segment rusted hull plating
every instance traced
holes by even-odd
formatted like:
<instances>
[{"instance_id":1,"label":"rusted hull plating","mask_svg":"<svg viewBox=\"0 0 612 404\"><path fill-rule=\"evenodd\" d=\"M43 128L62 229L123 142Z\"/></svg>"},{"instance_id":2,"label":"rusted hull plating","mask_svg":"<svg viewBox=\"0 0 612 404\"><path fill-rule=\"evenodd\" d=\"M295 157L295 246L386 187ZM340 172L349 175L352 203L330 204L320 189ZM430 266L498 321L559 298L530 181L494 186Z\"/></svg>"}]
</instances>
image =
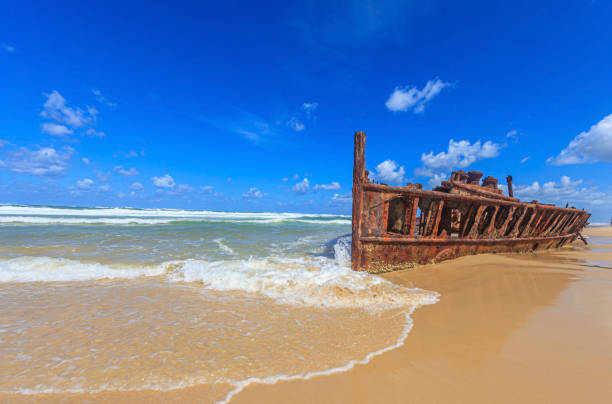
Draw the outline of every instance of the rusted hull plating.
<instances>
[{"instance_id":1,"label":"rusted hull plating","mask_svg":"<svg viewBox=\"0 0 612 404\"><path fill-rule=\"evenodd\" d=\"M512 197L504 196L498 188L496 179L488 177L483 180L483 185L478 184L482 173L472 172L468 173L454 172L451 178L433 191L422 190L420 184L409 184L404 187L396 187L370 182L365 169L365 134L358 131L355 136L353 183L352 269L373 272L386 272L468 255L483 253L520 252L563 246L574 241L588 221L590 214L582 210L533 202L526 203Z\"/></svg>"}]
</instances>

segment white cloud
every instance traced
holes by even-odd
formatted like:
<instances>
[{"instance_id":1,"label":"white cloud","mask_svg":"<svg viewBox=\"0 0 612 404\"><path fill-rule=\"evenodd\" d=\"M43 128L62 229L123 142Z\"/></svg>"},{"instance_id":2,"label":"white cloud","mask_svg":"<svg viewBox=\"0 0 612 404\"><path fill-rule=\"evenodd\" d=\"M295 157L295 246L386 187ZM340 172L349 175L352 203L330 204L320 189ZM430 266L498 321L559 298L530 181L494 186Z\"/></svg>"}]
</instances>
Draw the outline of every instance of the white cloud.
<instances>
[{"instance_id":1,"label":"white cloud","mask_svg":"<svg viewBox=\"0 0 612 404\"><path fill-rule=\"evenodd\" d=\"M195 188L188 184L180 184L176 187L176 191L180 193L190 193L195 191Z\"/></svg>"},{"instance_id":2,"label":"white cloud","mask_svg":"<svg viewBox=\"0 0 612 404\"><path fill-rule=\"evenodd\" d=\"M124 169L123 166L119 165L114 167L113 170L114 171L121 175L128 177L135 176L139 174L139 171L132 167L133 168L128 169Z\"/></svg>"},{"instance_id":3,"label":"white cloud","mask_svg":"<svg viewBox=\"0 0 612 404\"><path fill-rule=\"evenodd\" d=\"M69 163L75 150L70 147L65 147L63 151L59 151L52 147L39 148L38 150L32 150L22 147L9 153L8 158L4 161L0 161L0 167L16 173L27 174L44 177L57 177L65 175Z\"/></svg>"},{"instance_id":4,"label":"white cloud","mask_svg":"<svg viewBox=\"0 0 612 404\"><path fill-rule=\"evenodd\" d=\"M297 180L301 177L296 173L292 176L293 180Z\"/></svg>"},{"instance_id":5,"label":"white cloud","mask_svg":"<svg viewBox=\"0 0 612 404\"><path fill-rule=\"evenodd\" d=\"M44 95L48 98L43 105L44 109L41 113L41 116L52 119L57 122L63 123L71 127L78 128L82 127L90 123L93 118L79 108L71 108L66 105L66 101L58 91L55 90L49 94Z\"/></svg>"},{"instance_id":6,"label":"white cloud","mask_svg":"<svg viewBox=\"0 0 612 404\"><path fill-rule=\"evenodd\" d=\"M531 156L528 156L524 157L524 158L520 160L521 165L522 164L526 162L531 159Z\"/></svg>"},{"instance_id":7,"label":"white cloud","mask_svg":"<svg viewBox=\"0 0 612 404\"><path fill-rule=\"evenodd\" d=\"M89 178L85 178L81 180L78 180L76 183L77 188L83 190L85 190L90 189L94 182L90 179Z\"/></svg>"},{"instance_id":8,"label":"white cloud","mask_svg":"<svg viewBox=\"0 0 612 404\"><path fill-rule=\"evenodd\" d=\"M256 187L252 187L246 192L242 195L243 197L248 198L260 199L266 197L268 193L263 193Z\"/></svg>"},{"instance_id":9,"label":"white cloud","mask_svg":"<svg viewBox=\"0 0 612 404\"><path fill-rule=\"evenodd\" d=\"M91 161L87 158L82 158L81 160L86 166L90 166L92 165Z\"/></svg>"},{"instance_id":10,"label":"white cloud","mask_svg":"<svg viewBox=\"0 0 612 404\"><path fill-rule=\"evenodd\" d=\"M332 204L344 204L351 203L352 201L352 195L350 192L345 194L341 194L335 193L331 199Z\"/></svg>"},{"instance_id":11,"label":"white cloud","mask_svg":"<svg viewBox=\"0 0 612 404\"><path fill-rule=\"evenodd\" d=\"M54 136L66 136L71 134L75 132L64 125L53 123L42 123L41 128L42 132Z\"/></svg>"},{"instance_id":12,"label":"white cloud","mask_svg":"<svg viewBox=\"0 0 612 404\"><path fill-rule=\"evenodd\" d=\"M448 150L440 152L435 155L433 151L421 154L421 161L424 165L414 170L417 176L429 178L428 186L432 187L438 185L441 181L447 177L449 172L457 168L463 169L480 160L490 158L497 157L503 145L488 141L484 142L478 141L474 142L473 144L466 140L458 141L451 139L448 146Z\"/></svg>"},{"instance_id":13,"label":"white cloud","mask_svg":"<svg viewBox=\"0 0 612 404\"><path fill-rule=\"evenodd\" d=\"M297 132L300 132L304 130L305 129L305 125L301 122L299 121L297 117L292 117L287 123L288 126L292 129Z\"/></svg>"},{"instance_id":14,"label":"white cloud","mask_svg":"<svg viewBox=\"0 0 612 404\"><path fill-rule=\"evenodd\" d=\"M163 175L165 176L157 177L152 177L153 184L157 187L162 188L170 189L174 187L175 186L175 182L172 177L168 174Z\"/></svg>"},{"instance_id":15,"label":"white cloud","mask_svg":"<svg viewBox=\"0 0 612 404\"><path fill-rule=\"evenodd\" d=\"M15 52L15 48L12 46L5 43L0 43L0 49L1 49L9 53L13 53Z\"/></svg>"},{"instance_id":16,"label":"white cloud","mask_svg":"<svg viewBox=\"0 0 612 404\"><path fill-rule=\"evenodd\" d=\"M2 148L6 145L10 143L9 141L2 139L0 139L0 148Z\"/></svg>"},{"instance_id":17,"label":"white cloud","mask_svg":"<svg viewBox=\"0 0 612 404\"><path fill-rule=\"evenodd\" d=\"M488 141L484 143L477 141L472 144L468 141L464 140L455 142L452 138L449 142L448 150L436 154L432 151L421 155L421 161L427 168L445 171L449 171L454 168L465 168L477 161L482 159L495 157L499 155L499 151L502 147L502 145Z\"/></svg>"},{"instance_id":18,"label":"white cloud","mask_svg":"<svg viewBox=\"0 0 612 404\"><path fill-rule=\"evenodd\" d=\"M509 138L516 138L518 135L518 131L514 129L507 132L506 137Z\"/></svg>"},{"instance_id":19,"label":"white cloud","mask_svg":"<svg viewBox=\"0 0 612 404\"><path fill-rule=\"evenodd\" d=\"M100 90L93 89L92 92L96 98L97 101L110 107L115 107L117 104L114 102L112 102L102 94Z\"/></svg>"},{"instance_id":20,"label":"white cloud","mask_svg":"<svg viewBox=\"0 0 612 404\"><path fill-rule=\"evenodd\" d=\"M310 188L309 180L305 177L302 181L294 185L292 188L293 191L298 194L305 194Z\"/></svg>"},{"instance_id":21,"label":"white cloud","mask_svg":"<svg viewBox=\"0 0 612 404\"><path fill-rule=\"evenodd\" d=\"M612 162L612 113L594 125L587 131L581 133L574 138L565 149L563 149L557 157L551 157L547 159L547 163L554 165L560 165L575 164L599 162L599 161L608 162Z\"/></svg>"},{"instance_id":22,"label":"white cloud","mask_svg":"<svg viewBox=\"0 0 612 404\"><path fill-rule=\"evenodd\" d=\"M84 110L78 107L69 107L65 99L56 89L49 94L43 94L47 98L43 105L43 111L39 114L44 118L50 119L55 122L44 122L41 126L43 132L55 136L67 136L73 134L75 130L79 130L81 135L101 137L105 136L105 132L97 131L94 127L97 121L98 109L88 106Z\"/></svg>"},{"instance_id":23,"label":"white cloud","mask_svg":"<svg viewBox=\"0 0 612 404\"><path fill-rule=\"evenodd\" d=\"M405 181L404 174L405 176L405 171L404 166L399 166L395 161L391 160L385 160L376 166L375 172L371 172L370 175L371 180L385 183L396 184L403 184Z\"/></svg>"},{"instance_id":24,"label":"white cloud","mask_svg":"<svg viewBox=\"0 0 612 404\"><path fill-rule=\"evenodd\" d=\"M110 190L110 186L107 184L103 184L105 185L101 185L98 189L101 191L106 192Z\"/></svg>"},{"instance_id":25,"label":"white cloud","mask_svg":"<svg viewBox=\"0 0 612 404\"><path fill-rule=\"evenodd\" d=\"M339 190L340 188L340 183L335 181L328 184L317 184L312 188L315 190Z\"/></svg>"},{"instance_id":26,"label":"white cloud","mask_svg":"<svg viewBox=\"0 0 612 404\"><path fill-rule=\"evenodd\" d=\"M104 182L108 181L111 174L110 172L104 172L100 170L94 168L98 181L103 182Z\"/></svg>"},{"instance_id":27,"label":"white cloud","mask_svg":"<svg viewBox=\"0 0 612 404\"><path fill-rule=\"evenodd\" d=\"M412 109L414 113L421 113L424 111L425 105L428 102L440 93L443 88L450 86L450 84L442 81L437 78L428 81L422 90L418 90L415 86L396 87L389 97L385 104L388 109L395 112L401 111L405 112Z\"/></svg>"},{"instance_id":28,"label":"white cloud","mask_svg":"<svg viewBox=\"0 0 612 404\"><path fill-rule=\"evenodd\" d=\"M514 187L514 195L524 200L537 200L541 202L554 203L590 203L606 195L597 191L596 187L588 187L583 185L583 180L573 180L568 176L562 176L559 182L549 181L541 185L537 180L528 185L518 185Z\"/></svg>"},{"instance_id":29,"label":"white cloud","mask_svg":"<svg viewBox=\"0 0 612 404\"><path fill-rule=\"evenodd\" d=\"M105 137L106 135L106 133L104 132L98 131L93 128L88 128L84 133L89 136L98 137Z\"/></svg>"},{"instance_id":30,"label":"white cloud","mask_svg":"<svg viewBox=\"0 0 612 404\"><path fill-rule=\"evenodd\" d=\"M302 110L308 115L315 111L318 107L318 102L314 102L308 103L309 102L304 102L301 107Z\"/></svg>"},{"instance_id":31,"label":"white cloud","mask_svg":"<svg viewBox=\"0 0 612 404\"><path fill-rule=\"evenodd\" d=\"M140 191L144 189L143 185L139 182L134 182L134 183L130 185L129 189L133 190L134 191Z\"/></svg>"}]
</instances>

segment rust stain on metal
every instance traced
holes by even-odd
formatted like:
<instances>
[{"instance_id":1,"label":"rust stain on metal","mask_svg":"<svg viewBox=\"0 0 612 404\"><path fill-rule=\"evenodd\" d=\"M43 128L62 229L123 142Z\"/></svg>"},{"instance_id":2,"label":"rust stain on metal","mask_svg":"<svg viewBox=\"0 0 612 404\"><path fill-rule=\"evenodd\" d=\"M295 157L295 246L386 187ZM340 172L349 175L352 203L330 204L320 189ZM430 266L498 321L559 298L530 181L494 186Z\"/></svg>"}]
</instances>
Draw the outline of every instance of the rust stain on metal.
<instances>
[{"instance_id":1,"label":"rust stain on metal","mask_svg":"<svg viewBox=\"0 0 612 404\"><path fill-rule=\"evenodd\" d=\"M400 187L372 183L365 168L365 133L355 132L353 183L352 245L352 269L373 272L383 272L414 267L415 265L437 262L462 256L482 253L523 252L563 246L579 238L586 242L580 233L591 215L587 212L573 207L560 207L535 201L523 202L513 196L512 176L508 175L507 180L509 196L503 195L496 178L488 176L481 180L483 174L476 171L454 171L449 178L431 191L423 190L421 184L410 184Z\"/></svg>"}]
</instances>

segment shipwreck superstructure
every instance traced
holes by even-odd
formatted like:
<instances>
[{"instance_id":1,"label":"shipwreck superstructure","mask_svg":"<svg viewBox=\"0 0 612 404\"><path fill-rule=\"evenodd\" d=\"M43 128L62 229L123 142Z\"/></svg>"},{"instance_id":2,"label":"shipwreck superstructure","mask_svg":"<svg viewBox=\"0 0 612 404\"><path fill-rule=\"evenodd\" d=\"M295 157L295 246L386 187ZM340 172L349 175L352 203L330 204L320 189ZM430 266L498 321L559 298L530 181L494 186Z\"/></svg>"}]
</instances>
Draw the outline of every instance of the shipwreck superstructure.
<instances>
[{"instance_id":1,"label":"shipwreck superstructure","mask_svg":"<svg viewBox=\"0 0 612 404\"><path fill-rule=\"evenodd\" d=\"M473 254L505 252L523 252L563 246L581 237L580 232L590 217L589 212L571 207L560 207L535 201L523 202L513 197L512 176L507 176L509 196L504 195L498 187L498 180L489 176L481 180L483 174L476 171L454 171L449 179L431 191L423 190L421 184L409 184L399 187L373 183L369 180L364 158L365 136L364 132L356 132L354 151L352 227L352 269L373 272L386 272Z\"/></svg>"}]
</instances>

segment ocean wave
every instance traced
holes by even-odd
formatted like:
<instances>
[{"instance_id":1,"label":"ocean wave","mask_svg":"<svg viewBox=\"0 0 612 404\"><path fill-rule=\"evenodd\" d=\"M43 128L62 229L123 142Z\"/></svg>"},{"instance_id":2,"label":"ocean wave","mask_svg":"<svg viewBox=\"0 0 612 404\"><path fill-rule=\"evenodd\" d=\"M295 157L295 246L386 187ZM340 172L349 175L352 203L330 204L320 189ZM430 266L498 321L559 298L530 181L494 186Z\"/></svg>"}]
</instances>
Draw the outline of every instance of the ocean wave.
<instances>
[{"instance_id":1,"label":"ocean wave","mask_svg":"<svg viewBox=\"0 0 612 404\"><path fill-rule=\"evenodd\" d=\"M281 220L294 219L307 220L348 219L351 217L344 215L322 214L288 213L266 212L259 213L251 212L224 212L200 210L158 209L112 208L82 208L60 207L7 205L0 205L0 216L33 217L47 216L80 217L125 218L133 217L140 218L177 218L181 219L190 218L212 220Z\"/></svg>"},{"instance_id":2,"label":"ocean wave","mask_svg":"<svg viewBox=\"0 0 612 404\"><path fill-rule=\"evenodd\" d=\"M238 291L264 295L285 304L332 307L356 307L374 309L385 309L435 301L436 296L430 293L395 285L381 277L351 270L348 266L348 241L341 237L337 242L334 258L319 256L290 257L286 256L275 256L262 258L234 259L210 261L199 259L178 260L147 266L92 263L61 258L41 257L22 257L4 260L0 260L0 282L60 282L111 279L132 279L142 277L163 276L166 281L175 282L200 283L204 288L219 291Z\"/></svg>"},{"instance_id":3,"label":"ocean wave","mask_svg":"<svg viewBox=\"0 0 612 404\"><path fill-rule=\"evenodd\" d=\"M220 217L203 217L199 218L195 217L161 217L157 218L135 217L60 217L38 216L0 216L0 224L45 224L84 225L88 224L109 225L148 225L171 224L202 222L219 223L234 223L281 224L287 222L318 224L339 225L351 224L351 219L310 219L302 217L294 218L287 218L283 217L273 218L262 218L242 219L229 217L224 219Z\"/></svg>"}]
</instances>

